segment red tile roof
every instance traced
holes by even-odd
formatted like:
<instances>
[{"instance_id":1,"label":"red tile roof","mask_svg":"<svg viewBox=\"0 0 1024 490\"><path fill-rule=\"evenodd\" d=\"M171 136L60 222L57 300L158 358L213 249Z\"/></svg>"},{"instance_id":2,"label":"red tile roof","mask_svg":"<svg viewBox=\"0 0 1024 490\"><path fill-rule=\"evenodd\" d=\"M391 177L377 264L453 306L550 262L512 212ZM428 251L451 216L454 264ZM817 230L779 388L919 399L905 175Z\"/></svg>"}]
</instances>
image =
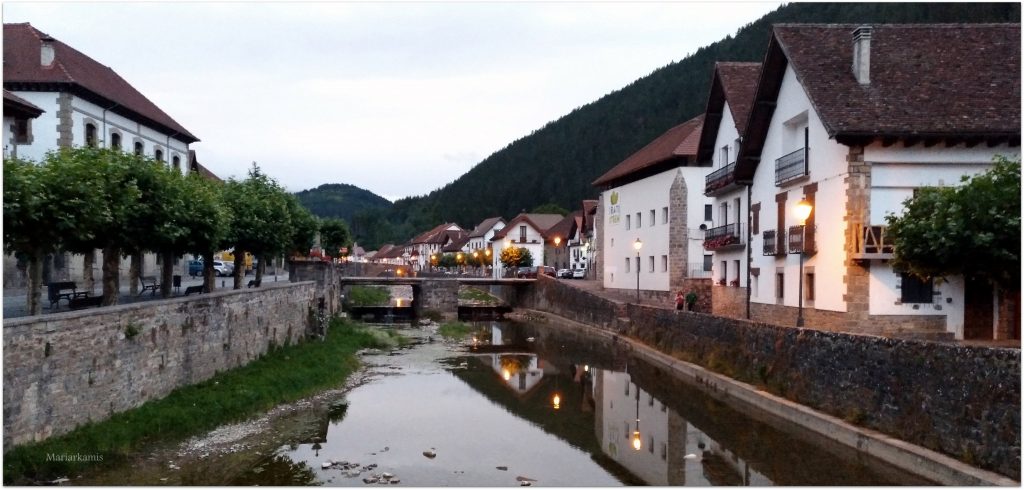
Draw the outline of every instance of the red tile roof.
<instances>
[{"instance_id":1,"label":"red tile roof","mask_svg":"<svg viewBox=\"0 0 1024 490\"><path fill-rule=\"evenodd\" d=\"M591 184L595 186L603 186L611 184L617 181L629 181L629 177L636 177L641 171L649 169L661 163L671 162L681 159L679 163L685 163L687 157L695 157L700 136L703 119L703 114L670 129L611 169Z\"/></svg>"},{"instance_id":2,"label":"red tile roof","mask_svg":"<svg viewBox=\"0 0 1024 490\"><path fill-rule=\"evenodd\" d=\"M851 33L858 25L782 25L775 26L775 35L812 100L830 135L853 132L882 134L959 132L1020 131L1020 65L1021 41L1019 24L872 25L870 48L870 84L860 85L852 73L853 42Z\"/></svg>"},{"instance_id":3,"label":"red tile roof","mask_svg":"<svg viewBox=\"0 0 1024 490\"><path fill-rule=\"evenodd\" d=\"M19 117L25 117L34 118L39 116L45 111L32 103L4 89L3 92L3 111L5 115L11 115Z\"/></svg>"},{"instance_id":4,"label":"red tile roof","mask_svg":"<svg viewBox=\"0 0 1024 490\"><path fill-rule=\"evenodd\" d=\"M859 84L853 73L853 31L862 26L851 24L781 24L775 26L767 51L737 166L737 178L751 178L762 149L786 67L791 66L830 137L847 145L866 144L874 139L914 141L921 138L944 139L948 142L979 141L1020 143L1020 57L1021 47L1020 24L880 24L871 26L869 84Z\"/></svg>"},{"instance_id":5,"label":"red tile roof","mask_svg":"<svg viewBox=\"0 0 1024 490\"><path fill-rule=\"evenodd\" d=\"M115 105L111 110L171 134L176 138L187 143L193 143L199 140L111 69L69 46L36 29L27 23L14 24L4 24L3 39L3 79L4 87L11 90L40 90L55 91L55 87L72 91L103 106ZM40 64L40 53L44 40L52 43L55 53L53 65L45 67Z\"/></svg>"},{"instance_id":6,"label":"red tile roof","mask_svg":"<svg viewBox=\"0 0 1024 490\"><path fill-rule=\"evenodd\" d=\"M492 217L486 219L483 221L469 233L468 237L471 238L483 237L496 224L500 222L504 222L504 219L501 217Z\"/></svg>"},{"instance_id":7,"label":"red tile roof","mask_svg":"<svg viewBox=\"0 0 1024 490\"><path fill-rule=\"evenodd\" d=\"M522 213L515 217L501 230L497 232L491 241L498 241L506 236L509 232L513 230L514 226L520 223L527 223L541 234L546 239L548 230L562 220L563 216L556 214L544 214Z\"/></svg>"},{"instance_id":8,"label":"red tile roof","mask_svg":"<svg viewBox=\"0 0 1024 490\"><path fill-rule=\"evenodd\" d=\"M575 231L577 227L577 219L582 216L582 211L576 211L566 216L561 220L547 230L546 237L552 239L559 236L562 244L565 244Z\"/></svg>"},{"instance_id":9,"label":"red tile roof","mask_svg":"<svg viewBox=\"0 0 1024 490\"><path fill-rule=\"evenodd\" d=\"M410 242L411 244L432 243L447 243L447 237L444 232L448 231L447 229L453 226L458 227L458 225L454 223L444 223L420 234L413 238ZM462 231L460 227L458 231Z\"/></svg>"},{"instance_id":10,"label":"red tile roof","mask_svg":"<svg viewBox=\"0 0 1024 490\"><path fill-rule=\"evenodd\" d=\"M717 62L714 70L705 113L705 118L698 147L697 162L708 163L712 161L713 155L725 104L727 101L738 135L744 134L750 110L752 106L761 69L761 63L733 62Z\"/></svg>"}]
</instances>

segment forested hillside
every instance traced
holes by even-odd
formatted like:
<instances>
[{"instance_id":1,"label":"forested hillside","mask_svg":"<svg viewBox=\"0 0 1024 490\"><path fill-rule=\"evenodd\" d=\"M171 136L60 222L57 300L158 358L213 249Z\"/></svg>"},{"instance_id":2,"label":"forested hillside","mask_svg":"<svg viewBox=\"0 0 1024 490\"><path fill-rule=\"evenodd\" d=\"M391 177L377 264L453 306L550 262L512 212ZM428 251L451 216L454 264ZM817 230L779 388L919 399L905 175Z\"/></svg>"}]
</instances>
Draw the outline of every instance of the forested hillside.
<instances>
[{"instance_id":1,"label":"forested hillside","mask_svg":"<svg viewBox=\"0 0 1024 490\"><path fill-rule=\"evenodd\" d=\"M577 109L497 151L451 183L426 195L397 200L388 212L370 210L361 216L363 233L377 240L403 242L414 234L443 222L454 221L469 229L486 217L499 215L510 218L519 212L546 203L554 203L569 209L576 209L582 199L596 198L598 190L589 185L594 179L671 127L703 112L714 63L718 61L761 61L774 23L902 23L1020 22L1020 5L1015 3L990 4L874 3L800 3L787 5L738 30L736 34L702 48L683 59L659 69L625 87Z\"/></svg>"}]
</instances>

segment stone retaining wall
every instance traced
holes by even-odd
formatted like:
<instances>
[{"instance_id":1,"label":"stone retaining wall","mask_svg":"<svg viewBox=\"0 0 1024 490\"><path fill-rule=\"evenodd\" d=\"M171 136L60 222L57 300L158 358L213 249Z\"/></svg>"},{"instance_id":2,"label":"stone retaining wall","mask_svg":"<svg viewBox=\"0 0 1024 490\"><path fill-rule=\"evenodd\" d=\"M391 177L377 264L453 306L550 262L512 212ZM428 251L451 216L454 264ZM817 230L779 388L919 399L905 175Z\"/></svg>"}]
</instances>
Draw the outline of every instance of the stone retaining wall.
<instances>
[{"instance_id":1,"label":"stone retaining wall","mask_svg":"<svg viewBox=\"0 0 1024 490\"><path fill-rule=\"evenodd\" d=\"M1019 349L978 347L793 328L700 314L613 302L553 280L539 279L530 294L520 295L518 306L537 309L635 338L668 354L748 382L812 408L1019 480L1020 476L1020 446L1021 378Z\"/></svg>"},{"instance_id":2,"label":"stone retaining wall","mask_svg":"<svg viewBox=\"0 0 1024 490\"><path fill-rule=\"evenodd\" d=\"M9 320L3 323L3 441L5 451L15 445L66 433L83 423L99 420L165 396L178 387L199 383L219 372L246 364L264 354L271 346L295 343L305 339L316 287L311 281L186 297Z\"/></svg>"}]
</instances>

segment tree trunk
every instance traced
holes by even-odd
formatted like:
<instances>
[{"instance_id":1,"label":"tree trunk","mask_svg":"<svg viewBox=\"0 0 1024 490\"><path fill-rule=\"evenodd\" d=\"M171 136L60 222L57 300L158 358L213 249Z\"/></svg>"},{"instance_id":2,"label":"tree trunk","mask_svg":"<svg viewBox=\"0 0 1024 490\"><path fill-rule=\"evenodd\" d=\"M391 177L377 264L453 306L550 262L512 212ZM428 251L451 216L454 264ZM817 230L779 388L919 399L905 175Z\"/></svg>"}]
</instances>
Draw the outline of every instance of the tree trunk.
<instances>
[{"instance_id":1,"label":"tree trunk","mask_svg":"<svg viewBox=\"0 0 1024 490\"><path fill-rule=\"evenodd\" d=\"M258 262L255 273L255 278L258 283L261 283L263 275L264 275L265 271L266 262L266 258L265 254L261 254L258 258Z\"/></svg>"},{"instance_id":2,"label":"tree trunk","mask_svg":"<svg viewBox=\"0 0 1024 490\"><path fill-rule=\"evenodd\" d=\"M114 246L103 248L103 263L102 267L103 279L103 298L102 305L105 306L117 305L119 301L120 286L119 279L121 252L121 248Z\"/></svg>"},{"instance_id":3,"label":"tree trunk","mask_svg":"<svg viewBox=\"0 0 1024 490\"><path fill-rule=\"evenodd\" d=\"M242 289L242 281L244 276L245 262L245 255L244 251L241 251L236 248L234 256L234 267L233 276L234 280L233 289Z\"/></svg>"},{"instance_id":4,"label":"tree trunk","mask_svg":"<svg viewBox=\"0 0 1024 490\"><path fill-rule=\"evenodd\" d=\"M143 273L143 260L142 251L132 253L129 273L130 287L130 293L133 297L139 293L139 278Z\"/></svg>"},{"instance_id":5,"label":"tree trunk","mask_svg":"<svg viewBox=\"0 0 1024 490\"><path fill-rule=\"evenodd\" d=\"M95 289L94 267L95 259L95 250L91 250L83 255L83 276L84 288L88 295L93 296Z\"/></svg>"},{"instance_id":6,"label":"tree trunk","mask_svg":"<svg viewBox=\"0 0 1024 490\"><path fill-rule=\"evenodd\" d=\"M173 284L174 252L163 252L162 255L161 280L161 298L167 298L171 297Z\"/></svg>"},{"instance_id":7,"label":"tree trunk","mask_svg":"<svg viewBox=\"0 0 1024 490\"><path fill-rule=\"evenodd\" d=\"M43 285L43 264L45 257L43 253L39 252L34 252L29 254L28 263L28 281L27 310L29 315L41 315L41 289Z\"/></svg>"},{"instance_id":8,"label":"tree trunk","mask_svg":"<svg viewBox=\"0 0 1024 490\"><path fill-rule=\"evenodd\" d=\"M207 252L203 254L203 264L204 293L212 293L216 287L215 282L216 280L214 266L214 252Z\"/></svg>"}]
</instances>

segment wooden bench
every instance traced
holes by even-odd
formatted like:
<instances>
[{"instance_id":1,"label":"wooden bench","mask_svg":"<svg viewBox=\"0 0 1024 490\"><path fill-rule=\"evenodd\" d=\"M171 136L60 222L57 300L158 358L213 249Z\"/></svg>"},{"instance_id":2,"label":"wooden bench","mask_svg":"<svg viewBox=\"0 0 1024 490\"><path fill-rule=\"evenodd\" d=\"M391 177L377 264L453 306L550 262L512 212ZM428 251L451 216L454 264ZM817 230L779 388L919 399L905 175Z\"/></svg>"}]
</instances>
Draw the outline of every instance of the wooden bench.
<instances>
[{"instance_id":1,"label":"wooden bench","mask_svg":"<svg viewBox=\"0 0 1024 490\"><path fill-rule=\"evenodd\" d=\"M147 290L151 292L151 296L153 296L161 286L160 284L154 276L144 276L139 279L142 286L142 290L137 295L140 296L147 291Z\"/></svg>"},{"instance_id":2,"label":"wooden bench","mask_svg":"<svg viewBox=\"0 0 1024 490\"><path fill-rule=\"evenodd\" d=\"M204 292L204 286L202 285L198 285L194 286L190 286L185 289L184 295L187 296L190 294L194 293L199 294L203 294Z\"/></svg>"},{"instance_id":3,"label":"wooden bench","mask_svg":"<svg viewBox=\"0 0 1024 490\"><path fill-rule=\"evenodd\" d=\"M75 310L93 306L97 307L101 306L103 298L102 296L87 296L83 297L72 298L69 302L69 309Z\"/></svg>"},{"instance_id":4,"label":"wooden bench","mask_svg":"<svg viewBox=\"0 0 1024 490\"><path fill-rule=\"evenodd\" d=\"M259 288L261 283L261 280L259 280L253 279L248 282L247 288L252 288L254 287Z\"/></svg>"},{"instance_id":5,"label":"wooden bench","mask_svg":"<svg viewBox=\"0 0 1024 490\"><path fill-rule=\"evenodd\" d=\"M84 291L79 293L75 283L70 281L52 282L47 285L48 299L50 302L50 308L53 309L55 305L59 308L59 300L64 299L70 301L76 298L85 297L89 294Z\"/></svg>"}]
</instances>

